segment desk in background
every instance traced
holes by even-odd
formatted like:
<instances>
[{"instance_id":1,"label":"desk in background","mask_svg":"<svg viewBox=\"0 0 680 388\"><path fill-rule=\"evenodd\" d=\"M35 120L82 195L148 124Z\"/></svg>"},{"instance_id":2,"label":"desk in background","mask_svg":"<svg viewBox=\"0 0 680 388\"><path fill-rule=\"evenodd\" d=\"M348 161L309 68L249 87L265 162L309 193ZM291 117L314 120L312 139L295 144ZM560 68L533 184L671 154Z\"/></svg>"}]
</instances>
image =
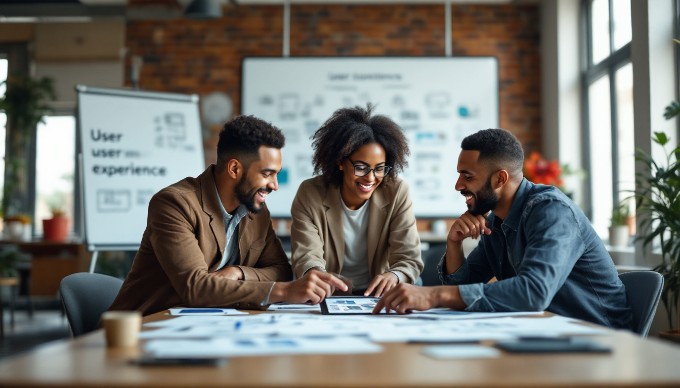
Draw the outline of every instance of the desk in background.
<instances>
[{"instance_id":1,"label":"desk in background","mask_svg":"<svg viewBox=\"0 0 680 388\"><path fill-rule=\"evenodd\" d=\"M22 285L21 293L33 296L56 296L60 281L64 277L72 273L87 271L90 256L84 244L73 242L61 242L39 241L24 242L12 241L0 241L1 245L16 245L19 250L31 256L29 268L20 269L24 274L21 280L29 280L27 285Z\"/></svg>"},{"instance_id":2,"label":"desk in background","mask_svg":"<svg viewBox=\"0 0 680 388\"><path fill-rule=\"evenodd\" d=\"M654 339L644 339L625 331L609 331L607 335L596 337L597 341L612 346L612 354L546 354L532 355L502 354L499 358L436 360L420 354L424 344L380 343L383 349L380 353L340 355L313 355L246 357L231 358L223 367L142 367L130 365L127 361L140 355L140 348L122 349L106 349L102 330L72 340L63 340L48 344L30 352L0 361L0 385L5 386L50 384L65 386L100 386L185 387L214 386L301 387L348 386L353 387L472 386L680 386L680 369L676 366L680 357L680 347ZM169 318L164 312L145 317L145 322Z\"/></svg>"}]
</instances>

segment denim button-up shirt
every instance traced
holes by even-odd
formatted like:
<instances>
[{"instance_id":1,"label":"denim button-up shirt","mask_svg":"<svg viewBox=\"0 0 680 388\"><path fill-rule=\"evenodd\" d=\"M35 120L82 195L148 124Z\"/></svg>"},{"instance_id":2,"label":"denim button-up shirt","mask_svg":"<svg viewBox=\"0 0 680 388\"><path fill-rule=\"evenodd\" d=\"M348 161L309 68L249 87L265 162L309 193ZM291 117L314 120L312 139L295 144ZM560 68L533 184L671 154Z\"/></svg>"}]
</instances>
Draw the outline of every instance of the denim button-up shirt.
<instances>
[{"instance_id":1,"label":"denim button-up shirt","mask_svg":"<svg viewBox=\"0 0 680 388\"><path fill-rule=\"evenodd\" d=\"M487 219L493 233L481 236L479 243L456 272L446 276L443 270L443 257L438 268L442 284L459 285L459 291L468 311L548 311L564 316L577 318L614 328L632 329L632 313L627 302L624 286L604 245L581 210L559 190L551 186L535 185L524 178L518 189L506 219L502 222L491 213ZM501 266L504 246L516 276L502 280ZM486 284L494 276L501 281Z\"/></svg>"}]
</instances>

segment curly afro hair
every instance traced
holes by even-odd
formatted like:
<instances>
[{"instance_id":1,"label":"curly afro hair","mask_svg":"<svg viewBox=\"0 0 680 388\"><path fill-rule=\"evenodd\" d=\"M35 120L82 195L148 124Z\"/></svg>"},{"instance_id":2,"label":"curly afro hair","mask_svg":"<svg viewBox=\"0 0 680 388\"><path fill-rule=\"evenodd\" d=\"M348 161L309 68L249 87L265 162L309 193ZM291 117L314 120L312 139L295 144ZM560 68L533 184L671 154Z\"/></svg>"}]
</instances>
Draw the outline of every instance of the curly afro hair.
<instances>
[{"instance_id":1,"label":"curly afro hair","mask_svg":"<svg viewBox=\"0 0 680 388\"><path fill-rule=\"evenodd\" d=\"M226 123L220 133L217 148L217 166L220 171L224 168L229 160L236 159L247 165L252 161L258 159L259 155L258 153L260 146L263 146L280 149L284 147L285 143L285 138L281 130L266 122L253 116L238 116Z\"/></svg>"},{"instance_id":2,"label":"curly afro hair","mask_svg":"<svg viewBox=\"0 0 680 388\"><path fill-rule=\"evenodd\" d=\"M391 166L393 170L383 179L387 181L394 180L398 174L408 165L406 158L410 153L407 140L401 128L388 117L381 115L372 115L374 105L368 104L366 108L359 107L338 109L312 136L314 153L313 157L314 173L322 175L326 183L340 186L342 182L342 171L338 169L338 165L348 159L351 154L364 145L372 143L378 143L384 148L386 155L386 165Z\"/></svg>"}]
</instances>

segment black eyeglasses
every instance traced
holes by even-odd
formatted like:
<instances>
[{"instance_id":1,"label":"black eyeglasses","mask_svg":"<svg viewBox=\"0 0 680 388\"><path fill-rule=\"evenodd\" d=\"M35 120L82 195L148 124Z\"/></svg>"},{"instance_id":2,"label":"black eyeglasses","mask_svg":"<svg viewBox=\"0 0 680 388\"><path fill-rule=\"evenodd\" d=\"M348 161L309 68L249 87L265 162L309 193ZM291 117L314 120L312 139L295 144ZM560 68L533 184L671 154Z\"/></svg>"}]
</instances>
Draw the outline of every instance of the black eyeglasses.
<instances>
[{"instance_id":1,"label":"black eyeglasses","mask_svg":"<svg viewBox=\"0 0 680 388\"><path fill-rule=\"evenodd\" d=\"M353 162L351 159L348 159L353 166L355 176L362 177L367 176L372 170L375 177L378 178L382 178L388 174L391 170L390 166L383 165L372 168L365 164Z\"/></svg>"}]
</instances>

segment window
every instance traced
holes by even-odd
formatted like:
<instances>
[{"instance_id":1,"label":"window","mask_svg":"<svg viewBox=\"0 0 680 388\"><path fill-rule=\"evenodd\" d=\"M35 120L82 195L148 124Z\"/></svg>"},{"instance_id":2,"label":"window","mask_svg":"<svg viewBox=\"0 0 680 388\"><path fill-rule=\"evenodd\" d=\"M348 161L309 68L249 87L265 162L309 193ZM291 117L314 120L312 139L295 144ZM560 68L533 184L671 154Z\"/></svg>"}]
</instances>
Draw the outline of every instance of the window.
<instances>
[{"instance_id":1,"label":"window","mask_svg":"<svg viewBox=\"0 0 680 388\"><path fill-rule=\"evenodd\" d=\"M2 193L2 188L4 185L5 155L6 124L7 118L6 114L4 112L0 112L0 193ZM0 83L7 80L8 72L8 62L7 58L0 57ZM3 83L0 87L0 96L4 96L6 87Z\"/></svg>"},{"instance_id":2,"label":"window","mask_svg":"<svg viewBox=\"0 0 680 388\"><path fill-rule=\"evenodd\" d=\"M21 213L31 215L33 236L42 237L42 220L51 217L53 208L60 208L71 221L71 231L78 231L77 219L78 213L77 198L75 190L78 182L75 172L76 121L72 111L68 110L55 113L43 118L43 123L39 123L35 129L35 137L31 136L31 150L21 154L25 161L25 179L28 189L22 199L21 205L17 207ZM10 73L26 74L28 70L27 48L21 44L16 46L0 46L0 82L5 81ZM0 177L0 194L5 184L5 158L12 149L7 149L5 144L12 144L11 140L6 140L6 131L7 118L4 112L0 112ZM3 85L0 88L0 95L4 95L7 86Z\"/></svg>"},{"instance_id":3,"label":"window","mask_svg":"<svg viewBox=\"0 0 680 388\"><path fill-rule=\"evenodd\" d=\"M43 123L39 124L37 128L36 145L35 201L34 216L35 223L34 227L37 235L42 235L42 219L51 217L53 208L63 211L70 220L75 220L74 213L75 152L76 120L74 116L46 116ZM73 228L73 222L70 222L71 228Z\"/></svg>"},{"instance_id":4,"label":"window","mask_svg":"<svg viewBox=\"0 0 680 388\"><path fill-rule=\"evenodd\" d=\"M629 1L613 0L586 0L584 9L586 13L586 65L583 71L583 82L584 120L589 142L587 162L590 193L590 211L591 219L596 230L601 236L606 237L612 208L622 200L631 196L635 186L634 132L633 125L633 77L630 51L631 31L631 10Z\"/></svg>"}]
</instances>

